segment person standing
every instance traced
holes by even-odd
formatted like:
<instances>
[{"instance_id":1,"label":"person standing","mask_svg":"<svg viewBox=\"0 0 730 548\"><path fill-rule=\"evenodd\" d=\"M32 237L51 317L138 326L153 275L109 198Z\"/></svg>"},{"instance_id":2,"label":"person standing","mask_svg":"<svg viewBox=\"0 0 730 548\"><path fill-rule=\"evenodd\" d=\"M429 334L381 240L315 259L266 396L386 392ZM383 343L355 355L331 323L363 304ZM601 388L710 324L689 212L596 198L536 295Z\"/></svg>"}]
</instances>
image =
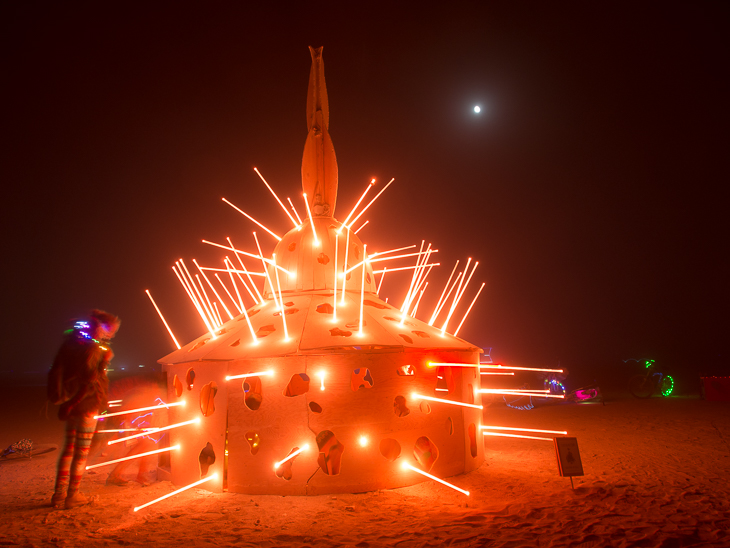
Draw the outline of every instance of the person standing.
<instances>
[{"instance_id":1,"label":"person standing","mask_svg":"<svg viewBox=\"0 0 730 548\"><path fill-rule=\"evenodd\" d=\"M59 458L55 488L51 504L57 508L64 507L68 509L87 504L90 500L78 490L85 468L97 420L95 416L107 406L108 379L106 371L113 355L109 345L120 325L120 318L100 310L93 310L88 321L79 321L66 334L49 374L48 397L55 404L60 404L58 418L66 422L66 434L64 446Z\"/></svg>"}]
</instances>

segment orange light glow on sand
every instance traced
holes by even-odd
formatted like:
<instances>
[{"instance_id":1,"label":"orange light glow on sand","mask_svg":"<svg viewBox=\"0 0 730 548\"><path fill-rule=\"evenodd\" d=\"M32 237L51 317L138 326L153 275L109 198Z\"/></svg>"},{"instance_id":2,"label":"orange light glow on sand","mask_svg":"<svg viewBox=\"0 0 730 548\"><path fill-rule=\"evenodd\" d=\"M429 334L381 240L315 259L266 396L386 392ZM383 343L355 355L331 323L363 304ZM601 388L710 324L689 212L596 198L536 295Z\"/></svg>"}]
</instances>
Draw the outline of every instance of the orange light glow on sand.
<instances>
[{"instance_id":1,"label":"orange light glow on sand","mask_svg":"<svg viewBox=\"0 0 730 548\"><path fill-rule=\"evenodd\" d=\"M442 403L472 408L479 409L483 409L483 405L470 404L463 402L449 400L427 396L416 393L413 392L411 396L413 400L425 400Z\"/></svg>"},{"instance_id":2,"label":"orange light glow on sand","mask_svg":"<svg viewBox=\"0 0 730 548\"><path fill-rule=\"evenodd\" d=\"M149 290L145 290L145 291L157 312L170 335L176 347L180 349L181 347L178 342L171 330L171 329L162 314L159 308L152 297ZM111 403L118 403L116 402L108 402Z\"/></svg>"},{"instance_id":3,"label":"orange light glow on sand","mask_svg":"<svg viewBox=\"0 0 730 548\"><path fill-rule=\"evenodd\" d=\"M94 416L95 419L103 419L108 417L125 415L143 411L149 411L165 409L170 407L181 406L185 406L185 400L181 400L181 401L140 408L117 412Z\"/></svg>"},{"instance_id":4,"label":"orange light glow on sand","mask_svg":"<svg viewBox=\"0 0 730 548\"><path fill-rule=\"evenodd\" d=\"M135 459L164 452L176 450L180 449L180 445L176 445L174 446L168 447L155 450L117 459L112 460L92 465L86 466L85 469L88 470L109 465L118 463L123 461Z\"/></svg>"},{"instance_id":5,"label":"orange light glow on sand","mask_svg":"<svg viewBox=\"0 0 730 548\"><path fill-rule=\"evenodd\" d=\"M464 494L464 495L469 496L470 492L466 490L460 488L439 478L421 470L413 466L406 462L402 462L402 468L416 472L426 477L453 489Z\"/></svg>"},{"instance_id":6,"label":"orange light glow on sand","mask_svg":"<svg viewBox=\"0 0 730 548\"><path fill-rule=\"evenodd\" d=\"M492 426L480 426L480 429L485 430L501 430L514 431L525 432L542 433L562 435L567 435L567 431L558 431L538 429L520 428L514 427Z\"/></svg>"},{"instance_id":7,"label":"orange light glow on sand","mask_svg":"<svg viewBox=\"0 0 730 548\"><path fill-rule=\"evenodd\" d=\"M287 456L286 458L280 461L274 463L274 470L278 469L281 465L285 463L298 455L309 448L309 444L304 444L303 446L296 451Z\"/></svg>"},{"instance_id":8,"label":"orange light glow on sand","mask_svg":"<svg viewBox=\"0 0 730 548\"><path fill-rule=\"evenodd\" d=\"M226 381L245 378L249 377L260 376L273 376L273 370L266 370L268 371L263 371L244 374L238 375L226 376L225 379Z\"/></svg>"},{"instance_id":9,"label":"orange light glow on sand","mask_svg":"<svg viewBox=\"0 0 730 548\"><path fill-rule=\"evenodd\" d=\"M174 424L163 427L155 428L133 435L112 440L108 442L108 445L112 445L141 437L146 435L150 433L156 433L192 424L198 424L202 421L198 416L198 418Z\"/></svg>"},{"instance_id":10,"label":"orange light glow on sand","mask_svg":"<svg viewBox=\"0 0 730 548\"><path fill-rule=\"evenodd\" d=\"M206 478L199 480L156 499L140 506L134 508L134 512L138 511L149 506L178 494L196 486L200 485L209 481L218 479L218 475L219 474L215 473L210 476Z\"/></svg>"}]
</instances>

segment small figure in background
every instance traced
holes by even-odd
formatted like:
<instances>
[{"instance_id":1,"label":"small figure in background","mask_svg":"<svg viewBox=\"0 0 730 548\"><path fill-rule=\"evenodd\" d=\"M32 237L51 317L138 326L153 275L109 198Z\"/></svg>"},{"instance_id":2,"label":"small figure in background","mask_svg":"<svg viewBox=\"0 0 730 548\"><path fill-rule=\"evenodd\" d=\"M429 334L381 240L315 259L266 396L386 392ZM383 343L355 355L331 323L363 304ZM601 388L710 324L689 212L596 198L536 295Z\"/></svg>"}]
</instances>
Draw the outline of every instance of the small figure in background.
<instances>
[{"instance_id":1,"label":"small figure in background","mask_svg":"<svg viewBox=\"0 0 730 548\"><path fill-rule=\"evenodd\" d=\"M78 491L84 471L97 421L94 417L107 407L108 378L106 370L113 356L109 343L121 325L118 317L100 310L93 310L88 321L79 321L67 332L49 373L47 390L49 401L60 406L58 414L59 419L66 421L66 436L63 450L59 459L54 493L52 503L54 507L74 508L88 503L89 499Z\"/></svg>"}]
</instances>

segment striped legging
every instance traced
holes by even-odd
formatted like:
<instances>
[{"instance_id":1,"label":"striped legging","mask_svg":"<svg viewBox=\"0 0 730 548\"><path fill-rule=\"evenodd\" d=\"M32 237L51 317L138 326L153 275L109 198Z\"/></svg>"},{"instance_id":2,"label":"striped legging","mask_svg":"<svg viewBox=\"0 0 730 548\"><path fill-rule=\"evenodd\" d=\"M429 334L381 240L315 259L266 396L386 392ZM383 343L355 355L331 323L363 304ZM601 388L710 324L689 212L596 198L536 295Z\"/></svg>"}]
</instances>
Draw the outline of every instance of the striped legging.
<instances>
[{"instance_id":1,"label":"striped legging","mask_svg":"<svg viewBox=\"0 0 730 548\"><path fill-rule=\"evenodd\" d=\"M77 417L69 417L66 422L66 437L64 447L59 459L55 489L56 497L62 497L65 493L67 498L73 496L78 490L85 468L97 421L94 417L97 412L93 412Z\"/></svg>"}]
</instances>

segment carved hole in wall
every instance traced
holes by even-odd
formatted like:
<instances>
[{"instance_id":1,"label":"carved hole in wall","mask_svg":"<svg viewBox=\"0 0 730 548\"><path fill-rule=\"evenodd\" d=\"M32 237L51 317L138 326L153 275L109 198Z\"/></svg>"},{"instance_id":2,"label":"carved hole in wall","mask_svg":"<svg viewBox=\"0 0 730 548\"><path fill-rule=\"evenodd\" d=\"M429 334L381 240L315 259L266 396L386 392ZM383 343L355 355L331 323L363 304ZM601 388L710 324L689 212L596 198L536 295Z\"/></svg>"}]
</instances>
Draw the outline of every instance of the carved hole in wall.
<instances>
[{"instance_id":1,"label":"carved hole in wall","mask_svg":"<svg viewBox=\"0 0 730 548\"><path fill-rule=\"evenodd\" d=\"M364 299L363 303L364 305L374 307L378 309L386 309L390 308L389 306L383 303L376 302L368 299Z\"/></svg>"},{"instance_id":2,"label":"carved hole in wall","mask_svg":"<svg viewBox=\"0 0 730 548\"><path fill-rule=\"evenodd\" d=\"M315 413L322 413L323 410L321 406L315 402L310 402L309 405L310 410Z\"/></svg>"},{"instance_id":3,"label":"carved hole in wall","mask_svg":"<svg viewBox=\"0 0 730 548\"><path fill-rule=\"evenodd\" d=\"M316 307L316 311L319 313L326 314L333 314L334 310L333 306L331 304L327 303L322 303L324 304L321 304Z\"/></svg>"},{"instance_id":4,"label":"carved hole in wall","mask_svg":"<svg viewBox=\"0 0 730 548\"><path fill-rule=\"evenodd\" d=\"M415 374L415 369L410 365L405 365L398 367L396 371L399 376L414 376Z\"/></svg>"},{"instance_id":5,"label":"carved hole in wall","mask_svg":"<svg viewBox=\"0 0 730 548\"><path fill-rule=\"evenodd\" d=\"M260 307L259 309L251 310L247 311L249 318L257 314L261 311ZM240 319L246 319L244 318L246 317L242 318Z\"/></svg>"},{"instance_id":6,"label":"carved hole in wall","mask_svg":"<svg viewBox=\"0 0 730 548\"><path fill-rule=\"evenodd\" d=\"M185 382L186 385L188 390L192 390L194 383L195 375L196 377L195 372L193 368L191 366L186 373Z\"/></svg>"},{"instance_id":7,"label":"carved hole in wall","mask_svg":"<svg viewBox=\"0 0 730 548\"><path fill-rule=\"evenodd\" d=\"M262 403L262 385L259 377L255 376L247 377L242 381L242 389L244 393L244 405L251 410L255 411L259 409Z\"/></svg>"},{"instance_id":8,"label":"carved hole in wall","mask_svg":"<svg viewBox=\"0 0 730 548\"><path fill-rule=\"evenodd\" d=\"M467 403L472 404L476 403L475 402L473 385L472 384L468 384L467 389Z\"/></svg>"},{"instance_id":9,"label":"carved hole in wall","mask_svg":"<svg viewBox=\"0 0 730 548\"><path fill-rule=\"evenodd\" d=\"M193 346L190 348L189 352L191 352L200 348L205 345L209 338L206 338L199 341Z\"/></svg>"},{"instance_id":10,"label":"carved hole in wall","mask_svg":"<svg viewBox=\"0 0 730 548\"><path fill-rule=\"evenodd\" d=\"M291 315L296 313L300 310L296 308L288 308L286 309L285 310L285 315ZM276 317L281 315L281 311L277 311L272 315Z\"/></svg>"},{"instance_id":11,"label":"carved hole in wall","mask_svg":"<svg viewBox=\"0 0 730 548\"><path fill-rule=\"evenodd\" d=\"M476 458L478 453L477 447L476 434L476 427L474 423L470 423L468 429L468 434L470 442L470 450L472 458Z\"/></svg>"},{"instance_id":12,"label":"carved hole in wall","mask_svg":"<svg viewBox=\"0 0 730 548\"><path fill-rule=\"evenodd\" d=\"M359 248L355 245L353 244L351 247L351 253L350 251L351 256L353 256L356 262L359 262L360 258L360 252Z\"/></svg>"},{"instance_id":13,"label":"carved hole in wall","mask_svg":"<svg viewBox=\"0 0 730 548\"><path fill-rule=\"evenodd\" d=\"M252 455L256 455L260 447L260 438L257 432L253 431L249 431L245 433L245 437L250 446L250 450Z\"/></svg>"},{"instance_id":14,"label":"carved hole in wall","mask_svg":"<svg viewBox=\"0 0 730 548\"><path fill-rule=\"evenodd\" d=\"M175 375L173 381L173 386L174 392L176 397L180 398L183 392L183 386L182 382L178 376L179 375Z\"/></svg>"},{"instance_id":15,"label":"carved hole in wall","mask_svg":"<svg viewBox=\"0 0 730 548\"><path fill-rule=\"evenodd\" d=\"M410 337L402 333L398 335L405 341L410 344L413 344L413 339Z\"/></svg>"},{"instance_id":16,"label":"carved hole in wall","mask_svg":"<svg viewBox=\"0 0 730 548\"><path fill-rule=\"evenodd\" d=\"M410 414L410 409L407 407L405 398L401 395L397 395L395 399L393 404L394 410L395 415L399 417L404 417Z\"/></svg>"},{"instance_id":17,"label":"carved hole in wall","mask_svg":"<svg viewBox=\"0 0 730 548\"><path fill-rule=\"evenodd\" d=\"M298 457L299 455L290 459L276 468L275 471L275 475L280 478L287 480L287 481L292 479L293 475L292 469L293 463ZM299 447L295 447L286 455L288 456L300 449Z\"/></svg>"},{"instance_id":18,"label":"carved hole in wall","mask_svg":"<svg viewBox=\"0 0 730 548\"><path fill-rule=\"evenodd\" d=\"M426 332L422 331L412 331L412 333L420 338L430 338L430 337Z\"/></svg>"},{"instance_id":19,"label":"carved hole in wall","mask_svg":"<svg viewBox=\"0 0 730 548\"><path fill-rule=\"evenodd\" d=\"M296 248L296 242L293 242L288 245L288 251L293 252Z\"/></svg>"},{"instance_id":20,"label":"carved hole in wall","mask_svg":"<svg viewBox=\"0 0 730 548\"><path fill-rule=\"evenodd\" d=\"M294 302L290 301L286 302L283 304L288 307L294 306Z\"/></svg>"},{"instance_id":21,"label":"carved hole in wall","mask_svg":"<svg viewBox=\"0 0 730 548\"><path fill-rule=\"evenodd\" d=\"M229 331L228 330L227 328L222 328L217 331L216 330L216 335L220 336L220 335L224 334Z\"/></svg>"},{"instance_id":22,"label":"carved hole in wall","mask_svg":"<svg viewBox=\"0 0 730 548\"><path fill-rule=\"evenodd\" d=\"M401 447L398 441L394 439L390 438L386 438L380 441L379 448L381 455L388 460L392 462L396 460L400 456L401 452Z\"/></svg>"},{"instance_id":23,"label":"carved hole in wall","mask_svg":"<svg viewBox=\"0 0 730 548\"><path fill-rule=\"evenodd\" d=\"M346 328L351 329L358 329L359 331L360 325L359 321L355 322L346 324ZM363 327L367 327L367 321L363 320L363 324L362 322Z\"/></svg>"},{"instance_id":24,"label":"carved hole in wall","mask_svg":"<svg viewBox=\"0 0 730 548\"><path fill-rule=\"evenodd\" d=\"M203 415L207 417L211 415L215 412L215 398L218 388L214 380L202 387L200 393L200 408Z\"/></svg>"},{"instance_id":25,"label":"carved hole in wall","mask_svg":"<svg viewBox=\"0 0 730 548\"><path fill-rule=\"evenodd\" d=\"M259 329L256 333L257 338L261 338L265 337L269 335L275 331L275 329L273 325L266 325L259 328Z\"/></svg>"},{"instance_id":26,"label":"carved hole in wall","mask_svg":"<svg viewBox=\"0 0 730 548\"><path fill-rule=\"evenodd\" d=\"M353 334L352 333L351 331L344 331L339 328L334 328L329 330L332 336L340 336L349 337Z\"/></svg>"},{"instance_id":27,"label":"carved hole in wall","mask_svg":"<svg viewBox=\"0 0 730 548\"><path fill-rule=\"evenodd\" d=\"M351 387L354 392L361 388L370 388L374 385L374 381L370 372L369 368L358 368L353 371L351 378Z\"/></svg>"},{"instance_id":28,"label":"carved hole in wall","mask_svg":"<svg viewBox=\"0 0 730 548\"><path fill-rule=\"evenodd\" d=\"M414 447L413 454L414 457L424 471L429 472L432 468L438 458L439 454L438 448L436 446L427 436L422 436L417 439Z\"/></svg>"},{"instance_id":29,"label":"carved hole in wall","mask_svg":"<svg viewBox=\"0 0 730 548\"><path fill-rule=\"evenodd\" d=\"M449 435L453 435L454 432L453 421L449 416L445 422L445 428Z\"/></svg>"},{"instance_id":30,"label":"carved hole in wall","mask_svg":"<svg viewBox=\"0 0 730 548\"><path fill-rule=\"evenodd\" d=\"M430 414L431 410L430 406L426 401L422 401L419 406L420 411L425 414Z\"/></svg>"},{"instance_id":31,"label":"carved hole in wall","mask_svg":"<svg viewBox=\"0 0 730 548\"><path fill-rule=\"evenodd\" d=\"M309 391L310 380L309 376L304 373L299 373L292 376L283 394L288 397L295 397L304 394Z\"/></svg>"},{"instance_id":32,"label":"carved hole in wall","mask_svg":"<svg viewBox=\"0 0 730 548\"><path fill-rule=\"evenodd\" d=\"M328 475L336 475L340 474L342 454L344 450L344 446L336 438L333 432L328 430L324 430L317 435L316 440L319 450L319 455L317 460L318 464L324 473Z\"/></svg>"},{"instance_id":33,"label":"carved hole in wall","mask_svg":"<svg viewBox=\"0 0 730 548\"><path fill-rule=\"evenodd\" d=\"M401 322L401 318L396 318L389 316L384 316L383 319L394 322ZM406 320L403 324L412 327L416 327L416 324Z\"/></svg>"},{"instance_id":34,"label":"carved hole in wall","mask_svg":"<svg viewBox=\"0 0 730 548\"><path fill-rule=\"evenodd\" d=\"M201 478L205 477L208 473L209 469L216 461L216 456L212 445L209 441L201 451L199 455L200 475Z\"/></svg>"},{"instance_id":35,"label":"carved hole in wall","mask_svg":"<svg viewBox=\"0 0 730 548\"><path fill-rule=\"evenodd\" d=\"M238 339L229 345L232 347L235 347L239 345L240 345L240 339Z\"/></svg>"},{"instance_id":36,"label":"carved hole in wall","mask_svg":"<svg viewBox=\"0 0 730 548\"><path fill-rule=\"evenodd\" d=\"M437 380L435 390L437 392L449 392L452 385L453 385L452 372L451 367L439 367L437 371Z\"/></svg>"},{"instance_id":37,"label":"carved hole in wall","mask_svg":"<svg viewBox=\"0 0 730 548\"><path fill-rule=\"evenodd\" d=\"M325 265L329 263L330 261L329 257L324 253L320 253L317 257L317 262L320 264Z\"/></svg>"}]
</instances>

